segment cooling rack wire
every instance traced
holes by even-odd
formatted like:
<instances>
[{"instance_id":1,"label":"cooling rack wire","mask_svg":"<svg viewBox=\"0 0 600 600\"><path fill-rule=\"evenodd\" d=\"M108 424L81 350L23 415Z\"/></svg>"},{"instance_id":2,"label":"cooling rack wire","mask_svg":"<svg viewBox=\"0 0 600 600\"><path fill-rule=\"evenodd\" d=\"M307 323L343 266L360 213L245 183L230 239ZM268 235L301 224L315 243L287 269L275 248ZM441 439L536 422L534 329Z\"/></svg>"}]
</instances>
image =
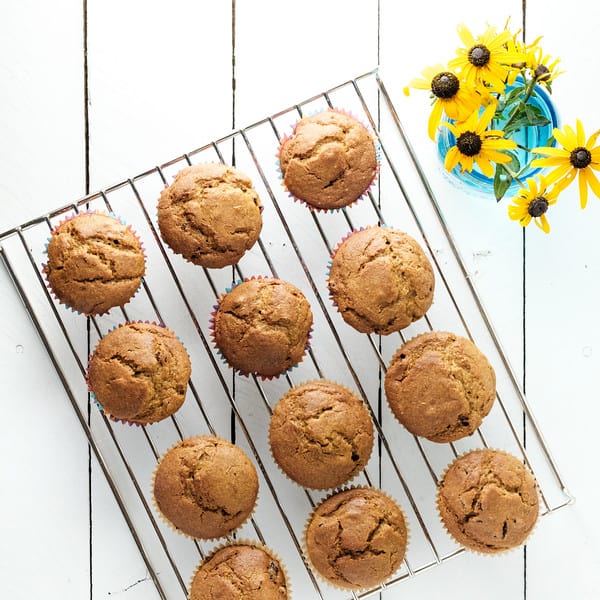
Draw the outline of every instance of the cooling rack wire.
<instances>
[{"instance_id":1,"label":"cooling rack wire","mask_svg":"<svg viewBox=\"0 0 600 600\"><path fill-rule=\"evenodd\" d=\"M183 600L195 566L215 545L186 539L163 525L152 504L150 482L159 455L184 436L212 433L232 439L253 458L260 480L259 502L250 522L228 539L249 538L265 543L284 559L293 590L302 597L326 600L368 597L463 552L442 529L434 506L437 479L454 457L474 447L502 448L524 459L539 481L543 516L569 504L572 500L473 285L427 178L406 136L400 118L376 69L149 170L0 234L0 256L32 320L162 599ZM359 594L337 590L315 576L302 557L302 535L308 514L325 494L304 490L284 477L272 462L266 433L272 408L289 387L321 376L350 386L368 404L375 425L376 443L366 470L351 483L381 487L398 501L407 516L411 534L408 551L400 572L379 587ZM489 358L497 374L497 402L479 430L468 439L449 444L436 444L411 436L395 421L383 397L382 382L387 362L403 341L428 330L449 330L472 339ZM353 228L380 223L406 231L419 241L433 264L436 278L435 302L424 318L400 333L385 337L357 333L344 323L329 300L326 284L327 262L336 243ZM163 244L157 231L156 204L161 190L183 166L210 160L233 164L250 176L265 206L263 231L257 245L233 268L209 270L188 264ZM174 417L149 427L130 427L108 420L91 405L84 377L89 353L104 334L118 324L130 320L162 321L177 333L191 355L193 370L186 403ZM41 270L46 242L52 228L66 216L85 209L111 211L133 226L144 242L148 270L141 290L125 308L89 320L57 304L47 291ZM313 307L314 323L311 349L298 368L271 382L237 376L223 364L210 342L209 317L217 298L234 281L256 275L271 275L290 281L304 292ZM281 186L275 158L280 140L300 117L328 107L343 108L358 117L373 131L379 143L381 164L378 180L363 200L339 212L312 212L289 197Z\"/></svg>"}]
</instances>

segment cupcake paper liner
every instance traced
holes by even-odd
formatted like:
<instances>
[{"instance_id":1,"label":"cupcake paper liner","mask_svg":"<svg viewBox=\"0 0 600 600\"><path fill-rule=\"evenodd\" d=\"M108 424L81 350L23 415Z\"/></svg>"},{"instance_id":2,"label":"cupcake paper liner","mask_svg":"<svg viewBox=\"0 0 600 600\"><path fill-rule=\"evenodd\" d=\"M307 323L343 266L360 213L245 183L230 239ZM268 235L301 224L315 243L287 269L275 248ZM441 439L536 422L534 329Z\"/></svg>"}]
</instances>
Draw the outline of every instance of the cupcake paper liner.
<instances>
[{"instance_id":1,"label":"cupcake paper liner","mask_svg":"<svg viewBox=\"0 0 600 600\"><path fill-rule=\"evenodd\" d=\"M77 212L63 218L59 222L51 231L44 246L44 253L48 255L48 248L53 236L58 229L66 223L82 215L86 214L107 216L115 219L128 229L138 242L144 259L144 266L147 262L147 255L145 247L138 233L123 218L112 212L91 209ZM101 313L85 313L71 306L56 294L48 278L48 263L46 262L41 265L45 285L51 297L59 304L63 306L75 314L92 317L107 315L112 309L124 306L130 302L140 291L143 286L145 278L145 271L140 280L140 284L136 290L123 305L116 305Z\"/></svg>"},{"instance_id":2,"label":"cupcake paper liner","mask_svg":"<svg viewBox=\"0 0 600 600\"><path fill-rule=\"evenodd\" d=\"M358 593L368 591L392 578L402 567L405 561L410 545L411 534L410 530L410 526L405 512L395 498L380 488L361 485L350 485L337 488L320 501L309 514L304 526L302 538L302 549L305 560L315 574L320 580L337 589L345 592L352 591ZM307 546L307 533L311 522L316 513L317 509L325 502L338 494L355 489L359 489L374 490L394 503L399 509L403 517L406 533L406 549L400 565L395 571L389 574L386 578L378 584L374 584L369 586L344 586L330 580L321 574L313 564Z\"/></svg>"},{"instance_id":3,"label":"cupcake paper liner","mask_svg":"<svg viewBox=\"0 0 600 600\"><path fill-rule=\"evenodd\" d=\"M85 376L87 387L90 397L101 413L113 422L131 426L142 427L151 426L167 418L149 422L136 421L117 417L107 412L102 404L97 397L92 387L89 377L89 365L91 360L94 355L95 350L88 356L88 366L86 370ZM155 321L145 320L136 320L134 321L129 321L115 325L105 335L125 326L137 323L149 324L160 327L173 334L176 339L180 342L187 354L187 350L180 338L176 335L174 331L163 324Z\"/></svg>"},{"instance_id":4,"label":"cupcake paper liner","mask_svg":"<svg viewBox=\"0 0 600 600\"><path fill-rule=\"evenodd\" d=\"M151 480L150 491L150 495L155 512L159 516L161 520L170 530L191 540L207 541L208 542L225 539L229 541L225 545L232 542L229 537L247 524L254 516L255 512L260 500L260 480L254 505L245 519L234 528L222 535L210 537L196 537L181 530L162 512L156 500L154 492L155 488L155 481L159 466L166 454L184 442L193 438L212 439L226 442L230 444L233 443L216 435L197 435L186 437L172 444L166 451L161 454L153 471ZM251 461L254 468L256 470L255 464ZM237 444L232 444L238 448Z\"/></svg>"},{"instance_id":5,"label":"cupcake paper liner","mask_svg":"<svg viewBox=\"0 0 600 600\"><path fill-rule=\"evenodd\" d=\"M310 111L292 125L290 133L283 134L280 140L278 149L275 158L275 164L277 172L281 185L290 199L307 207L310 211L322 213L335 213L352 206L367 197L375 185L379 177L381 162L381 149L379 141L373 132L370 126L352 112L342 108L335 107L321 110ZM284 176L281 167L281 151L285 143L291 139L294 135L298 124L302 118L310 117L324 112L335 112L351 118L359 122L368 132L374 144L376 157L376 168L374 176L366 189L356 199L341 207L335 208L324 208L313 205L307 201L299 198L289 191L284 182Z\"/></svg>"},{"instance_id":6,"label":"cupcake paper liner","mask_svg":"<svg viewBox=\"0 0 600 600\"><path fill-rule=\"evenodd\" d=\"M325 488L313 487L307 487L298 482L289 475L280 465L273 454L269 429L268 436L268 445L271 458L280 473L284 475L287 480L304 489L315 491L325 491L337 489L343 486L348 486L360 476L364 471L371 457L375 443L375 429L373 425L373 441L370 453L366 460L364 465L353 475L349 479L334 486ZM330 379L320 378L308 380L302 383L294 385L283 395L279 398L278 403L288 393L306 384L325 382L332 383L348 391L360 401L372 423L372 419L369 410L364 401L352 390L346 386Z\"/></svg>"},{"instance_id":7,"label":"cupcake paper liner","mask_svg":"<svg viewBox=\"0 0 600 600\"><path fill-rule=\"evenodd\" d=\"M197 574L205 563L211 560L218 552L228 547L245 546L250 546L262 550L272 559L277 562L283 574L287 592L287 599L293 598L292 585L287 568L280 555L272 550L270 547L258 541L247 538L240 538L233 541L224 542L214 547L200 562L194 570L187 587L189 598L191 595L191 590L192 584Z\"/></svg>"},{"instance_id":8,"label":"cupcake paper liner","mask_svg":"<svg viewBox=\"0 0 600 600\"><path fill-rule=\"evenodd\" d=\"M496 549L490 552L485 552L465 545L455 537L448 529L441 515L440 504L440 483L444 480L447 473L451 466L458 460L477 450L483 450L485 449L511 456L520 460L516 456L504 450L496 448L476 448L464 452L460 454L448 464L439 478L436 492L435 503L439 521L443 528L451 539L462 548L467 551L481 556L490 557L495 557L507 555L521 549L531 538L538 527L540 515L538 510L538 515L533 526L523 541L518 545L512 547L500 549ZM536 483L536 490L538 498L538 507L541 503L539 486L532 471L525 463L524 466L532 475Z\"/></svg>"},{"instance_id":9,"label":"cupcake paper liner","mask_svg":"<svg viewBox=\"0 0 600 600\"><path fill-rule=\"evenodd\" d=\"M273 375L265 375L257 373L245 371L231 364L218 345L216 339L215 323L218 310L224 297L241 284L249 281L258 280L270 280L279 279L274 277L257 275L238 280L230 286L226 288L217 301L213 306L209 319L209 333L212 343L217 355L224 365L233 370L235 374L245 377L249 377L253 375L263 381L276 379L280 377L293 372L304 359L310 350L313 330L313 326L310 328L302 357L296 363L280 373ZM285 281L280 279L278 281Z\"/></svg>"}]
</instances>

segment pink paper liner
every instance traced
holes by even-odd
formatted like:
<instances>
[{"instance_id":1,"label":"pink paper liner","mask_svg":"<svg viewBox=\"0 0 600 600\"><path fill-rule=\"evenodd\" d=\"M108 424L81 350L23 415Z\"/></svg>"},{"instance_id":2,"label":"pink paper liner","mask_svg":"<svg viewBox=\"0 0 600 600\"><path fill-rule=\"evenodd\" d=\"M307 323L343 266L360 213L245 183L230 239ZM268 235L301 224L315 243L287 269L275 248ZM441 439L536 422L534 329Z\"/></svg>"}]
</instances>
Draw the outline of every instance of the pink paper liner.
<instances>
[{"instance_id":1,"label":"pink paper liner","mask_svg":"<svg viewBox=\"0 0 600 600\"><path fill-rule=\"evenodd\" d=\"M88 356L88 366L86 370L85 377L87 387L90 398L97 407L100 412L113 422L131 426L142 427L151 426L160 422L162 420L147 422L137 421L126 419L116 417L106 411L94 392L89 379L89 364L94 354L95 350ZM113 331L126 326L137 323L141 323L153 325L160 327L173 334L176 339L185 347L174 331L163 324L148 320L135 320L117 324L111 328L104 337Z\"/></svg>"},{"instance_id":2,"label":"pink paper liner","mask_svg":"<svg viewBox=\"0 0 600 600\"><path fill-rule=\"evenodd\" d=\"M91 209L89 210L83 210L63 218L51 231L45 243L44 252L47 255L49 245L53 235L62 225L82 215L89 214L95 214L107 216L115 219L128 229L138 242L144 259L145 266L147 262L147 256L145 247L139 235L130 224L116 214L112 212ZM78 315L91 316L101 316L109 313L111 309L121 307L119 306L114 306L102 313L92 313L86 314L72 307L61 299L54 291L48 279L48 267L47 263L42 263L42 272L46 288L51 296L56 302ZM141 290L145 276L145 267L144 272L141 278L140 284L134 293L123 306L131 301Z\"/></svg>"},{"instance_id":3,"label":"pink paper liner","mask_svg":"<svg viewBox=\"0 0 600 600\"><path fill-rule=\"evenodd\" d=\"M352 206L367 197L371 192L377 181L380 173L381 159L381 151L379 142L369 126L361 119L346 109L334 107L311 112L305 115L294 124L290 133L282 135L277 152L275 156L275 164L281 185L290 199L307 207L310 211L322 213L335 213ZM307 201L297 197L291 192L286 187L282 170L280 157L283 146L288 141L294 136L298 123L304 118L326 112L333 112L342 114L359 122L368 132L373 140L376 156L376 169L372 180L362 194L359 195L356 199L341 207L333 208L324 208L313 205Z\"/></svg>"},{"instance_id":4,"label":"pink paper liner","mask_svg":"<svg viewBox=\"0 0 600 600\"><path fill-rule=\"evenodd\" d=\"M221 361L238 375L245 377L249 377L253 375L263 381L269 381L290 373L303 361L310 349L312 337L313 325L309 330L303 355L298 362L287 369L276 375L263 375L258 373L248 372L242 370L230 364L218 345L216 339L215 324L216 316L223 298L234 289L241 284L253 280L274 280L285 281L275 277L256 275L257 276L246 277L235 282L231 286L227 287L224 293L219 297L210 314L209 321L209 333L214 348Z\"/></svg>"}]
</instances>

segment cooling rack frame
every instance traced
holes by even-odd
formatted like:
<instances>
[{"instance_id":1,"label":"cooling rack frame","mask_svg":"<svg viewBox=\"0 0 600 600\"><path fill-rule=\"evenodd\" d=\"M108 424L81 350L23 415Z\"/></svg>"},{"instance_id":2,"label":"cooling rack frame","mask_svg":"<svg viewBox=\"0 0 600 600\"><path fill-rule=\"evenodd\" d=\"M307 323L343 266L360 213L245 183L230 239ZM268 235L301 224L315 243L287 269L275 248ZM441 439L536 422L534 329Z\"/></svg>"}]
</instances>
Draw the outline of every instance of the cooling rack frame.
<instances>
[{"instance_id":1,"label":"cooling rack frame","mask_svg":"<svg viewBox=\"0 0 600 600\"><path fill-rule=\"evenodd\" d=\"M193 433L212 433L232 438L249 453L259 470L261 490L258 509L239 535L271 546L282 556L291 575L292 588L320 599L364 598L464 552L443 531L434 514L433 495L439 476L450 460L471 447L501 447L517 454L531 467L539 481L543 515L573 502L468 272L429 181L407 137L397 111L377 70L373 70L155 167L0 234L0 256L51 361L161 598L184 598L193 566L215 546L185 539L165 527L151 503L150 480L156 461L169 445ZM302 548L303 523L323 494L307 491L286 480L275 466L265 441L265 424L280 393L301 380L328 377L349 385L365 400L375 424L377 440L372 458L360 478L351 483L379 486L397 499L407 514L411 532L411 546L400 572L380 587L359 593L336 590L318 578L304 559ZM445 328L468 336L484 350L499 376L499 391L493 412L478 431L463 442L436 445L407 434L389 414L382 391L382 377L391 354L402 341L421 331ZM397 335L381 337L356 333L341 321L326 293L326 262L339 238L355 228L379 223L405 229L422 243L436 273L436 301L423 320ZM255 248L231 269L209 270L187 264L162 243L156 223L156 196L179 168L205 160L228 162L250 173L265 206L265 227ZM152 427L128 427L111 421L94 408L84 381L88 354L100 337L120 322L140 319L164 322L180 335L192 355L193 373L184 412ZM68 215L87 209L114 212L141 231L150 267L141 290L129 305L106 316L87 318L58 304L46 287L42 271L45 239L56 224ZM209 325L210 308L230 283L256 274L277 276L291 281L306 292L317 318L310 352L298 368L273 382L237 376L223 364L211 343ZM381 167L378 179L363 199L346 209L332 212L311 211L291 199L281 187L275 158L279 140L300 116L329 107L344 108L363 120L377 138Z\"/></svg>"}]
</instances>

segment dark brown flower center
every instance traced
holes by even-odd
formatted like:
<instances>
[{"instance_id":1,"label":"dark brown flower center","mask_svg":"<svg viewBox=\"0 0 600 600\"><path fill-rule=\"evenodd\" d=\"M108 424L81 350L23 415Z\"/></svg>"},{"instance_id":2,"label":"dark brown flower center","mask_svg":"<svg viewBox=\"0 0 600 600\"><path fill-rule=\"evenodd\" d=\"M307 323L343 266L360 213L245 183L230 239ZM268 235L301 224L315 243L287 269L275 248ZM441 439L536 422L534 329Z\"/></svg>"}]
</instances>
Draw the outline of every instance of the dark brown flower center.
<instances>
[{"instance_id":1,"label":"dark brown flower center","mask_svg":"<svg viewBox=\"0 0 600 600\"><path fill-rule=\"evenodd\" d=\"M535 78L539 81L543 81L550 78L550 71L545 65L541 64L536 67L536 68L534 72Z\"/></svg>"},{"instance_id":2,"label":"dark brown flower center","mask_svg":"<svg viewBox=\"0 0 600 600\"><path fill-rule=\"evenodd\" d=\"M541 196L536 198L529 204L528 209L528 213L533 217L539 217L547 211L549 204L545 197Z\"/></svg>"},{"instance_id":3,"label":"dark brown flower center","mask_svg":"<svg viewBox=\"0 0 600 600\"><path fill-rule=\"evenodd\" d=\"M489 62L490 58L490 52L488 48L483 45L479 44L472 47L469 51L468 55L468 59L474 66L479 67L483 67Z\"/></svg>"},{"instance_id":4,"label":"dark brown flower center","mask_svg":"<svg viewBox=\"0 0 600 600\"><path fill-rule=\"evenodd\" d=\"M452 98L458 92L460 84L458 78L453 73L447 72L440 72L431 80L431 90L436 97L444 99Z\"/></svg>"},{"instance_id":5,"label":"dark brown flower center","mask_svg":"<svg viewBox=\"0 0 600 600\"><path fill-rule=\"evenodd\" d=\"M586 148L582 147L578 147L573 150L570 155L570 162L573 167L580 169L585 168L590 164L592 159L591 154Z\"/></svg>"},{"instance_id":6,"label":"dark brown flower center","mask_svg":"<svg viewBox=\"0 0 600 600\"><path fill-rule=\"evenodd\" d=\"M475 156L480 152L482 145L482 141L480 136L473 132L468 131L461 134L458 138L456 144L459 151L466 156Z\"/></svg>"}]
</instances>

